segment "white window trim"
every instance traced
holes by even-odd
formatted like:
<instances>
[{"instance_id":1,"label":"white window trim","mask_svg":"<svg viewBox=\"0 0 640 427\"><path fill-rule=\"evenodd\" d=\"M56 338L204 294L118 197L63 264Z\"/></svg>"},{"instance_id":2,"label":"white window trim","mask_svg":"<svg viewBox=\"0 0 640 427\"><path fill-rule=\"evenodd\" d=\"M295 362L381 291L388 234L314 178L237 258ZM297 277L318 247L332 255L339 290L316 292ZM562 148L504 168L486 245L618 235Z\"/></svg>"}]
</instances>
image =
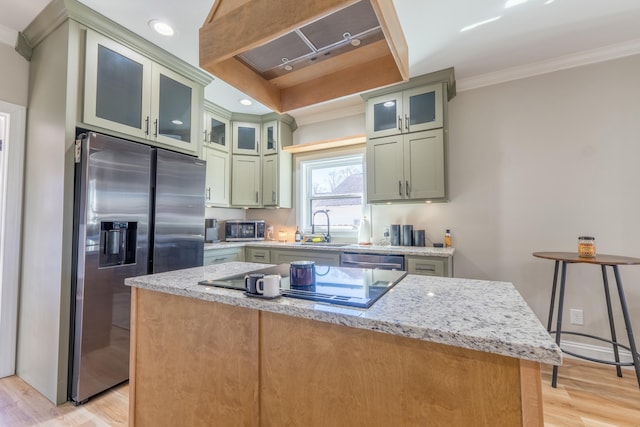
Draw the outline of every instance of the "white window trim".
<instances>
[{"instance_id":1,"label":"white window trim","mask_svg":"<svg viewBox=\"0 0 640 427\"><path fill-rule=\"evenodd\" d=\"M366 157L365 146L359 147L349 147L327 151L323 150L318 152L296 154L294 158L295 160L295 196L296 222L299 226L300 230L303 234L311 232L311 228L305 224L304 211L304 196L305 190L303 185L304 181L302 167L302 163L308 161L320 160L334 157L338 157L354 155L363 155L363 172L366 171ZM357 240L358 232L357 228L347 229L345 227L335 228L331 227L331 233L332 237L343 241ZM370 216L369 212L370 208L368 204L363 204L362 211L362 215ZM366 188L363 188L363 201L366 201Z\"/></svg>"}]
</instances>

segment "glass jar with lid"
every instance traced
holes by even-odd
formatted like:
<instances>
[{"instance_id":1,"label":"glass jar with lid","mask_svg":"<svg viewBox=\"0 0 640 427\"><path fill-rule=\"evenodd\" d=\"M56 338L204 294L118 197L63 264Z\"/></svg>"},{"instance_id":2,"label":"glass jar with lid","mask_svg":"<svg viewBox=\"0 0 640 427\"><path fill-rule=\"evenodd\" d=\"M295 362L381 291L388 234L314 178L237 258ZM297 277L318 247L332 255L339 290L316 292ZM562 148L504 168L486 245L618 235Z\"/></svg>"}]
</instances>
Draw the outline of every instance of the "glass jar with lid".
<instances>
[{"instance_id":1,"label":"glass jar with lid","mask_svg":"<svg viewBox=\"0 0 640 427\"><path fill-rule=\"evenodd\" d=\"M595 242L595 238L591 236L580 236L578 239L578 256L585 258L594 258L596 255Z\"/></svg>"}]
</instances>

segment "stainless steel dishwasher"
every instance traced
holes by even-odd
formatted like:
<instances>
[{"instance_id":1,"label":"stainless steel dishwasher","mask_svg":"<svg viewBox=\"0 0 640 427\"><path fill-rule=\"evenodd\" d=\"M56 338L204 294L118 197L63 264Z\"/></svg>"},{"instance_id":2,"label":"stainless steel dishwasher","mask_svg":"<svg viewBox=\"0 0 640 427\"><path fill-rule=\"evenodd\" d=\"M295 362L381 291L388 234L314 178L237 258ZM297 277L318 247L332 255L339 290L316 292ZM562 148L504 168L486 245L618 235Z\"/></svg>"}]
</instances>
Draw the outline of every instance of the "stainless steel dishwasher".
<instances>
[{"instance_id":1,"label":"stainless steel dishwasher","mask_svg":"<svg viewBox=\"0 0 640 427\"><path fill-rule=\"evenodd\" d=\"M404 265L404 255L375 254L367 253L354 253L346 252L341 255L341 267L353 267L374 269L397 270L405 270Z\"/></svg>"}]
</instances>

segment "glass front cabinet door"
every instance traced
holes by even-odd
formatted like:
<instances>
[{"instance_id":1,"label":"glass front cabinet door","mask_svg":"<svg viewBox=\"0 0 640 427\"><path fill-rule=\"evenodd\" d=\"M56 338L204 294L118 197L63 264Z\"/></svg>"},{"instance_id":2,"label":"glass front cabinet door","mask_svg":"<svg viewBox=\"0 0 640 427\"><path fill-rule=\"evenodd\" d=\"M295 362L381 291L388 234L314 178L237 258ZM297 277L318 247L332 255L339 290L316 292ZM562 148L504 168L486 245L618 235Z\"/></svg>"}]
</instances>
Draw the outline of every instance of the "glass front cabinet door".
<instances>
[{"instance_id":1,"label":"glass front cabinet door","mask_svg":"<svg viewBox=\"0 0 640 427\"><path fill-rule=\"evenodd\" d=\"M198 116L200 110L198 106L195 85L189 80L168 69L157 64L153 64L152 75L152 97L151 102L152 134L153 140L192 151L197 151L198 143Z\"/></svg>"},{"instance_id":2,"label":"glass front cabinet door","mask_svg":"<svg viewBox=\"0 0 640 427\"><path fill-rule=\"evenodd\" d=\"M233 122L233 153L235 154L260 155L260 141L259 141L261 130L261 124L255 123Z\"/></svg>"},{"instance_id":3,"label":"glass front cabinet door","mask_svg":"<svg viewBox=\"0 0 640 427\"><path fill-rule=\"evenodd\" d=\"M208 111L205 114L205 121L204 142L206 146L224 151L229 151L230 131L230 124L228 120L215 115Z\"/></svg>"},{"instance_id":4,"label":"glass front cabinet door","mask_svg":"<svg viewBox=\"0 0 640 427\"><path fill-rule=\"evenodd\" d=\"M92 31L87 31L85 83L84 122L141 138L148 138L149 134L151 74L151 61L143 56L111 40Z\"/></svg>"},{"instance_id":5,"label":"glass front cabinet door","mask_svg":"<svg viewBox=\"0 0 640 427\"><path fill-rule=\"evenodd\" d=\"M263 144L262 150L262 154L268 155L269 154L275 154L278 152L279 134L279 121L271 121L263 124L262 127L262 140Z\"/></svg>"},{"instance_id":6,"label":"glass front cabinet door","mask_svg":"<svg viewBox=\"0 0 640 427\"><path fill-rule=\"evenodd\" d=\"M106 129L178 148L188 152L197 153L200 145L197 136L200 122L198 101L202 88L192 81L116 42L88 29L86 43L85 80L85 92L83 116L83 122Z\"/></svg>"},{"instance_id":7,"label":"glass front cabinet door","mask_svg":"<svg viewBox=\"0 0 640 427\"><path fill-rule=\"evenodd\" d=\"M419 87L372 98L367 101L367 111L366 115L367 137L372 138L384 137L398 134L415 132L443 127L443 111L442 84L437 84Z\"/></svg>"}]
</instances>

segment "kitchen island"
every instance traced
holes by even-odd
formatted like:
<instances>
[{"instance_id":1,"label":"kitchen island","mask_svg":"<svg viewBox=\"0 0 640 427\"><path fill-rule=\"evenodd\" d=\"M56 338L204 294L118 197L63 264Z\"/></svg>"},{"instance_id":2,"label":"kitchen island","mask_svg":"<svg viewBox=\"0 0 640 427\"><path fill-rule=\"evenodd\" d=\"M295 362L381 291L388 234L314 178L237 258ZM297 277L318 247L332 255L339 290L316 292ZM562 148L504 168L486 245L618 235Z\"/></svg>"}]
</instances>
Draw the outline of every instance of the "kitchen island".
<instances>
[{"instance_id":1,"label":"kitchen island","mask_svg":"<svg viewBox=\"0 0 640 427\"><path fill-rule=\"evenodd\" d=\"M268 265L236 262L126 279L126 283L133 287L130 380L130 425L210 425L269 426L358 425L375 426L404 425L542 426L540 363L561 364L561 351L510 283L408 275L369 309L349 308L283 297L275 300L251 299L239 291L198 285L197 281L213 279L262 268Z\"/></svg>"}]
</instances>

